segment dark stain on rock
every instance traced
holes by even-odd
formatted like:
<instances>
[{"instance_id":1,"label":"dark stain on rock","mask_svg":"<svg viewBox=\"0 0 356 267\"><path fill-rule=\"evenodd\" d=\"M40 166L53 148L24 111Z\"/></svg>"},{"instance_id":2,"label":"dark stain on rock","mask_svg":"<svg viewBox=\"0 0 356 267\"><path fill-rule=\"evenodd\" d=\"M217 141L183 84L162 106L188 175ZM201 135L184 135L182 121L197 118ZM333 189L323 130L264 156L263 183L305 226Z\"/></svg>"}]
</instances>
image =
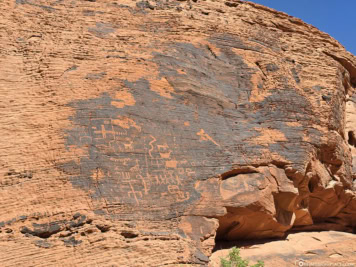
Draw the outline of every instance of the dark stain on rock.
<instances>
[{"instance_id":1,"label":"dark stain on rock","mask_svg":"<svg viewBox=\"0 0 356 267\"><path fill-rule=\"evenodd\" d=\"M299 78L297 70L294 68L291 69L291 70L294 80L298 83L300 83L300 78Z\"/></svg>"},{"instance_id":2,"label":"dark stain on rock","mask_svg":"<svg viewBox=\"0 0 356 267\"><path fill-rule=\"evenodd\" d=\"M265 29L262 30L262 29L258 31L258 33L248 39L249 41L254 42L267 48L271 49L276 52L281 52L282 50L281 48L275 40L279 38L278 33Z\"/></svg>"},{"instance_id":3,"label":"dark stain on rock","mask_svg":"<svg viewBox=\"0 0 356 267\"><path fill-rule=\"evenodd\" d=\"M90 73L86 75L85 79L92 80L96 80L101 79L106 76L107 73L105 72L102 72L98 73Z\"/></svg>"},{"instance_id":4,"label":"dark stain on rock","mask_svg":"<svg viewBox=\"0 0 356 267\"><path fill-rule=\"evenodd\" d=\"M87 217L85 215L81 215L78 213L77 213L73 216L73 220L69 221L67 225L67 229L69 229L82 226L87 223Z\"/></svg>"},{"instance_id":5,"label":"dark stain on rock","mask_svg":"<svg viewBox=\"0 0 356 267\"><path fill-rule=\"evenodd\" d=\"M41 238L47 238L54 234L59 232L60 230L61 232L61 227L59 223L55 222L51 223L45 224L39 224L33 223L33 228L32 230L27 227L22 227L20 231L21 233L30 235L35 236L37 236Z\"/></svg>"},{"instance_id":6,"label":"dark stain on rock","mask_svg":"<svg viewBox=\"0 0 356 267\"><path fill-rule=\"evenodd\" d=\"M86 217L85 215L81 215L80 213L76 213L75 215L74 213L72 220L66 220L56 221L48 223L42 224L33 223L32 225L32 229L31 229L26 226L22 227L20 230L21 233L26 235L29 236L35 236L46 239L57 233L58 233L66 229L72 231L72 230L82 226L85 224L91 223L91 220Z\"/></svg>"},{"instance_id":7,"label":"dark stain on rock","mask_svg":"<svg viewBox=\"0 0 356 267\"><path fill-rule=\"evenodd\" d=\"M313 89L320 92L323 88L324 89L325 88L319 85L315 85L317 86L313 86L312 89Z\"/></svg>"},{"instance_id":8,"label":"dark stain on rock","mask_svg":"<svg viewBox=\"0 0 356 267\"><path fill-rule=\"evenodd\" d=\"M20 171L16 171L13 169L11 169L4 175L9 176L13 176L19 178L26 178L30 179L33 178L33 172L29 170Z\"/></svg>"},{"instance_id":9,"label":"dark stain on rock","mask_svg":"<svg viewBox=\"0 0 356 267\"><path fill-rule=\"evenodd\" d=\"M48 248L52 247L52 244L50 243L46 240L38 240L34 241L34 244L39 247L42 248Z\"/></svg>"},{"instance_id":10,"label":"dark stain on rock","mask_svg":"<svg viewBox=\"0 0 356 267\"><path fill-rule=\"evenodd\" d=\"M148 1L140 1L136 2L136 7L138 7L138 8L143 10L146 9L154 10L156 8Z\"/></svg>"},{"instance_id":11,"label":"dark stain on rock","mask_svg":"<svg viewBox=\"0 0 356 267\"><path fill-rule=\"evenodd\" d=\"M184 166L189 162L181 163L184 155L178 154L175 148L178 146L177 142L184 142L183 147L187 148L188 143L184 140L179 140L172 134L179 125L170 124L168 118L147 101L140 104L140 110L135 107L125 107L125 111L110 104L116 100L105 94L100 98L73 104L79 106L76 117L72 119L78 122L78 129L69 130L67 140L68 145L77 145L81 147L88 147L88 154L80 159L80 175L72 175L71 180L73 185L89 191L93 191L92 198L97 199L105 198L110 203L126 203L127 207L139 205L146 202L142 200L147 199L148 203L159 203L161 198L167 198L171 206L177 206L178 213L182 213L186 202L197 199L198 195L192 189L196 174L194 169ZM150 90L148 82L142 79L134 83L124 82L127 88L136 88L142 96L134 98L150 100L157 98L157 94ZM122 116L126 116L126 112L133 114L131 118L135 119L136 127L124 128L113 122ZM73 168L77 169L75 164L69 163L60 166L65 172L72 172ZM155 114L154 122L149 122L151 118L146 118L144 114ZM121 214L131 220L133 216L129 212ZM141 134L141 125L147 125L147 129ZM173 213L177 211L167 209L161 213ZM167 109L170 116L174 118L174 112ZM167 134L162 140L161 133ZM167 106L167 104L163 98L162 104ZM85 130L79 125L87 125ZM198 136L194 133L193 137L197 140ZM187 120L191 119L187 113ZM142 113L143 108L146 112ZM190 114L194 113L193 109Z\"/></svg>"},{"instance_id":12,"label":"dark stain on rock","mask_svg":"<svg viewBox=\"0 0 356 267\"><path fill-rule=\"evenodd\" d=\"M5 221L0 222L0 228L3 227L7 225L9 226L16 222L20 222L18 221L22 222L26 220L27 218L27 216L23 215L21 216L20 216L16 218L12 218L11 220Z\"/></svg>"},{"instance_id":13,"label":"dark stain on rock","mask_svg":"<svg viewBox=\"0 0 356 267\"><path fill-rule=\"evenodd\" d=\"M76 65L74 65L72 66L65 71L67 72L74 71L78 69L78 66Z\"/></svg>"},{"instance_id":14,"label":"dark stain on rock","mask_svg":"<svg viewBox=\"0 0 356 267\"><path fill-rule=\"evenodd\" d=\"M95 11L91 10L83 10L82 12L84 16L95 16Z\"/></svg>"},{"instance_id":15,"label":"dark stain on rock","mask_svg":"<svg viewBox=\"0 0 356 267\"><path fill-rule=\"evenodd\" d=\"M284 134L286 140L269 144L269 153L282 156L286 162L293 162L295 169L301 169L314 142L318 142L321 134L307 126L318 121L308 100L292 88L277 88L261 102L249 103L252 86L251 77L255 70L248 67L241 56L233 52L231 48L250 49L258 49L254 47L248 47L235 36L213 36L210 41L222 51L217 55L205 46L197 46L187 43L174 43L160 53L155 52L153 60L159 67L159 75L156 79L166 79L174 91L171 98L164 97L151 90L150 82L142 78L134 82L122 81L120 85L112 90L116 93L126 92L137 102L133 105L125 105L125 99L104 93L96 98L76 101L69 104L76 112L70 119L74 126L66 132L67 147L76 146L85 151L77 163L69 161L61 163L59 168L70 176L70 180L73 185L88 192L94 200L104 200L109 205L120 207L120 212L116 213L114 207L109 211L103 208L96 208L95 214L109 215L114 219L131 221L143 217L147 220L168 219L181 216L201 197L194 187L195 181L207 179L232 170L234 165L252 165L262 161L266 164L272 160L265 157L265 146L257 144L251 140L261 135L260 129L275 129ZM306 128L311 142L302 141ZM298 121L301 126L290 126L289 122Z\"/></svg>"},{"instance_id":16,"label":"dark stain on rock","mask_svg":"<svg viewBox=\"0 0 356 267\"><path fill-rule=\"evenodd\" d=\"M80 172L80 166L74 161L67 161L69 162L64 162L56 164L56 168L61 171L69 175L78 175Z\"/></svg>"},{"instance_id":17,"label":"dark stain on rock","mask_svg":"<svg viewBox=\"0 0 356 267\"><path fill-rule=\"evenodd\" d=\"M15 218L12 219L5 222L6 225L10 225L18 220Z\"/></svg>"},{"instance_id":18,"label":"dark stain on rock","mask_svg":"<svg viewBox=\"0 0 356 267\"><path fill-rule=\"evenodd\" d=\"M226 6L231 7L236 7L241 4L236 2L230 2L228 1L224 3Z\"/></svg>"},{"instance_id":19,"label":"dark stain on rock","mask_svg":"<svg viewBox=\"0 0 356 267\"><path fill-rule=\"evenodd\" d=\"M202 264L206 265L209 261L209 259L200 249L196 249L193 255L194 260L199 263Z\"/></svg>"},{"instance_id":20,"label":"dark stain on rock","mask_svg":"<svg viewBox=\"0 0 356 267\"><path fill-rule=\"evenodd\" d=\"M209 38L209 41L215 44L219 47L223 49L225 54L232 55L234 56L232 57L236 57L236 53L235 55L231 50L231 48L236 48L245 50L260 51L260 48L256 46L246 45L238 36L230 34L216 34Z\"/></svg>"},{"instance_id":21,"label":"dark stain on rock","mask_svg":"<svg viewBox=\"0 0 356 267\"><path fill-rule=\"evenodd\" d=\"M41 8L48 12L54 12L58 10L54 8L49 6L41 5L31 4L33 5Z\"/></svg>"},{"instance_id":22,"label":"dark stain on rock","mask_svg":"<svg viewBox=\"0 0 356 267\"><path fill-rule=\"evenodd\" d=\"M54 12L58 10L50 6L47 6L34 3L32 1L26 0L17 0L14 2L18 5L24 5L26 4L41 8L42 9L48 12Z\"/></svg>"},{"instance_id":23,"label":"dark stain on rock","mask_svg":"<svg viewBox=\"0 0 356 267\"><path fill-rule=\"evenodd\" d=\"M77 240L73 237L71 237L67 239L62 239L62 240L66 246L72 246L74 247L80 245L82 242L82 240Z\"/></svg>"},{"instance_id":24,"label":"dark stain on rock","mask_svg":"<svg viewBox=\"0 0 356 267\"><path fill-rule=\"evenodd\" d=\"M116 31L116 30L111 24L105 23L97 22L95 27L90 27L88 30L89 32L93 34L97 37L101 38L105 38L106 36L107 35Z\"/></svg>"},{"instance_id":25,"label":"dark stain on rock","mask_svg":"<svg viewBox=\"0 0 356 267\"><path fill-rule=\"evenodd\" d=\"M268 63L266 67L267 71L272 72L278 71L279 69L279 68L276 64L272 63Z\"/></svg>"},{"instance_id":26,"label":"dark stain on rock","mask_svg":"<svg viewBox=\"0 0 356 267\"><path fill-rule=\"evenodd\" d=\"M160 67L160 72L161 76L166 77L177 93L184 93L184 97L189 97L190 101L199 106L204 106L214 108L220 110L224 108L235 108L238 103L248 102L252 87L251 80L251 76L255 71L248 68L240 56L232 52L231 48L247 48L242 42L234 37L222 35L214 37L211 41L217 46L222 49L222 53L218 56L211 53L210 49L197 47L188 43L178 43L173 45L164 53L154 53L154 60ZM178 70L184 70L184 74L179 74ZM222 69L229 71L221 72Z\"/></svg>"},{"instance_id":27,"label":"dark stain on rock","mask_svg":"<svg viewBox=\"0 0 356 267\"><path fill-rule=\"evenodd\" d=\"M23 221L24 221L29 217L25 215L21 215L23 216L19 216L18 220Z\"/></svg>"},{"instance_id":28,"label":"dark stain on rock","mask_svg":"<svg viewBox=\"0 0 356 267\"><path fill-rule=\"evenodd\" d=\"M331 97L326 95L322 95L322 99L325 101L327 101L327 102L331 100Z\"/></svg>"}]
</instances>

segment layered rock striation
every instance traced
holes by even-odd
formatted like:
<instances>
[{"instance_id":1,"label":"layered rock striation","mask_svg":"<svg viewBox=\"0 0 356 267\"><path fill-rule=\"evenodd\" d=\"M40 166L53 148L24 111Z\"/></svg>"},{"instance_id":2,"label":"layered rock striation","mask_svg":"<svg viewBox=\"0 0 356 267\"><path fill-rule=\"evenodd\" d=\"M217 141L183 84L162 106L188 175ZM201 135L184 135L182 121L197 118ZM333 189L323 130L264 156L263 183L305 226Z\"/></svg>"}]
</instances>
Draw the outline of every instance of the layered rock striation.
<instances>
[{"instance_id":1,"label":"layered rock striation","mask_svg":"<svg viewBox=\"0 0 356 267\"><path fill-rule=\"evenodd\" d=\"M330 230L356 232L356 95L356 58L328 35L294 17L256 4L240 1L104 1L5 0L0 7L0 129L1 133L0 150L0 266L53 266L175 266L179 264L206 265L216 240L233 240L283 237L291 231Z\"/></svg>"}]
</instances>

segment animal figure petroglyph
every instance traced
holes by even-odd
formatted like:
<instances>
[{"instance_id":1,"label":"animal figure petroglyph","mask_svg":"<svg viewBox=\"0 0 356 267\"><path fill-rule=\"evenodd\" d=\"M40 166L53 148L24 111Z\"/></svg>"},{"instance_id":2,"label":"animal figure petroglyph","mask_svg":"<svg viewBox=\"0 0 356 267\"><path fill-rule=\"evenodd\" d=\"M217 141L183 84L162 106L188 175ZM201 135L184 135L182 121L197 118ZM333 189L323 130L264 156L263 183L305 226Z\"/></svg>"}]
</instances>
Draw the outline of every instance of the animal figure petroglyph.
<instances>
[{"instance_id":1,"label":"animal figure petroglyph","mask_svg":"<svg viewBox=\"0 0 356 267\"><path fill-rule=\"evenodd\" d=\"M125 150L133 150L133 141L132 140L128 143L123 143Z\"/></svg>"}]
</instances>

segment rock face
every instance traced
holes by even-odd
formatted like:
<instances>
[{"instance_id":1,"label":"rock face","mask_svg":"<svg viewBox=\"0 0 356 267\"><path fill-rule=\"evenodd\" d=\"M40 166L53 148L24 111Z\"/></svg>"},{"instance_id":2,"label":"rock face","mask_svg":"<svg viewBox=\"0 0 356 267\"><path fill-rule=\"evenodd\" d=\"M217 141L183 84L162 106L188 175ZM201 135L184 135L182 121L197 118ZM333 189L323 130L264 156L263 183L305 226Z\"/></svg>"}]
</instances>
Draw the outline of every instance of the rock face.
<instances>
[{"instance_id":1,"label":"rock face","mask_svg":"<svg viewBox=\"0 0 356 267\"><path fill-rule=\"evenodd\" d=\"M174 266L178 264L207 265L216 240L234 240L282 237L290 231L329 230L355 232L356 224L356 94L356 58L329 36L300 20L262 6L242 1L104 1L4 0L0 8L0 97L1 166L0 172L0 266L53 266Z\"/></svg>"}]
</instances>

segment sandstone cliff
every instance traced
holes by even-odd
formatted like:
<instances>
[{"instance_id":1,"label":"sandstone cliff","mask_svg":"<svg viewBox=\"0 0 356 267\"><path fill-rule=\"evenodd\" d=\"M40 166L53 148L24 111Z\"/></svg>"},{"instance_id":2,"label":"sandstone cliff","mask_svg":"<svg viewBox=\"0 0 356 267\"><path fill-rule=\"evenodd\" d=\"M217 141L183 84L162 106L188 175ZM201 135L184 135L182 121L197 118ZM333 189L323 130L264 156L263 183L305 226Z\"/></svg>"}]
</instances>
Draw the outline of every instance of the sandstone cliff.
<instances>
[{"instance_id":1,"label":"sandstone cliff","mask_svg":"<svg viewBox=\"0 0 356 267\"><path fill-rule=\"evenodd\" d=\"M262 6L242 1L205 1L57 0L3 0L0 7L0 165L0 266L175 266L179 264L206 265L216 241L283 237L289 231L330 230L355 232L356 224L356 93L356 58L328 35L298 19Z\"/></svg>"}]
</instances>

